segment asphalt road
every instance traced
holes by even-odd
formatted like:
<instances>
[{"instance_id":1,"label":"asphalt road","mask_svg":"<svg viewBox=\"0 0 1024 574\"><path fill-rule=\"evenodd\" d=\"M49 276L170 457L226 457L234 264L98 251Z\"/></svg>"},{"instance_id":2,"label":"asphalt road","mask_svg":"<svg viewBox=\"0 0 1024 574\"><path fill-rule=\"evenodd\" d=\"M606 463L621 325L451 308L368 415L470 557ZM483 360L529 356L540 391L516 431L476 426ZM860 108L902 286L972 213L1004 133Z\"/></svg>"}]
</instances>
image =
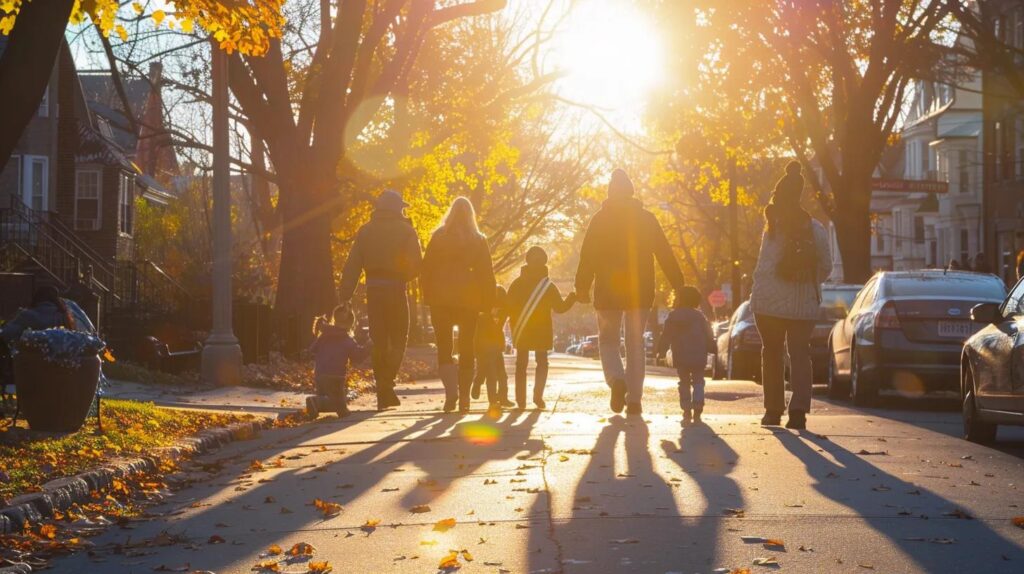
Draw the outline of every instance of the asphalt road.
<instances>
[{"instance_id":1,"label":"asphalt road","mask_svg":"<svg viewBox=\"0 0 1024 574\"><path fill-rule=\"evenodd\" d=\"M944 401L897 400L893 409L862 409L817 398L805 433L760 427L760 388L751 382L709 381L704 426L682 429L671 371L651 369L641 418L612 416L597 362L557 356L547 392L548 410L509 413L492 422L479 410L466 417L439 414L441 391L438 382L415 383L402 389L403 407L385 413L359 412L344 420L325 415L315 424L267 432L255 440L237 443L184 469L172 478L187 483L146 519L93 538L95 552L57 560L54 571L74 573L138 573L158 571L249 573L258 562L281 558L262 555L275 543L286 551L301 541L316 547L312 560L281 561L281 572L304 572L313 561L328 560L335 572L384 573L438 572L441 561L457 550L458 572L559 573L705 573L750 567L751 572L1024 573L1024 530L1011 522L1024 514L1024 430L1006 428L995 447L976 446L959 439L959 414ZM316 498L342 507L329 517L313 505ZM778 566L755 566L757 559L775 560ZM262 470L252 470L252 460L262 461ZM767 547L761 539L783 543Z\"/></svg>"}]
</instances>

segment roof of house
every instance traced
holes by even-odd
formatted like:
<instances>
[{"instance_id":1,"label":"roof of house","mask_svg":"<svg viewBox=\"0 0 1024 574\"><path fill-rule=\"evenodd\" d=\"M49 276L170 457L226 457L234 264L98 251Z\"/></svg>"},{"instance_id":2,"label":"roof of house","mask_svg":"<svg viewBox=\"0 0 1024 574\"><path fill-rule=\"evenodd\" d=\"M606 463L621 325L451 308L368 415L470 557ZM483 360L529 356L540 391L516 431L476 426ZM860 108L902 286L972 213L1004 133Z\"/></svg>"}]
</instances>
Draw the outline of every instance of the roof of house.
<instances>
[{"instance_id":1,"label":"roof of house","mask_svg":"<svg viewBox=\"0 0 1024 574\"><path fill-rule=\"evenodd\" d=\"M90 110L97 118L98 127L109 137L123 149L133 154L137 147L138 135L131 127L131 123L123 110L123 105L115 87L110 71L106 70L94 70L90 71L79 71L79 79ZM121 76L122 82L132 115L137 119L141 117L153 86L147 78Z\"/></svg>"}]
</instances>

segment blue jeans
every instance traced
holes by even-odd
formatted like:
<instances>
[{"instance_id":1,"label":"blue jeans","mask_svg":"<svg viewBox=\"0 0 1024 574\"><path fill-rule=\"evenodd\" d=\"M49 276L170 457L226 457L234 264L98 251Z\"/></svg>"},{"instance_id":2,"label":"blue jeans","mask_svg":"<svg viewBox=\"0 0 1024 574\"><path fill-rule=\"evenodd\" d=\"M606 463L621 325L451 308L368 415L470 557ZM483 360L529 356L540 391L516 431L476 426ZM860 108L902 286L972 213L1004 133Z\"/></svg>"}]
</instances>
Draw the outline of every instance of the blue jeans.
<instances>
[{"instance_id":1,"label":"blue jeans","mask_svg":"<svg viewBox=\"0 0 1024 574\"><path fill-rule=\"evenodd\" d=\"M699 407L703 407L705 401L704 394L705 390L704 367L694 368L683 367L681 366L676 369L680 380L678 384L680 407L685 410L691 409L695 406Z\"/></svg>"}]
</instances>

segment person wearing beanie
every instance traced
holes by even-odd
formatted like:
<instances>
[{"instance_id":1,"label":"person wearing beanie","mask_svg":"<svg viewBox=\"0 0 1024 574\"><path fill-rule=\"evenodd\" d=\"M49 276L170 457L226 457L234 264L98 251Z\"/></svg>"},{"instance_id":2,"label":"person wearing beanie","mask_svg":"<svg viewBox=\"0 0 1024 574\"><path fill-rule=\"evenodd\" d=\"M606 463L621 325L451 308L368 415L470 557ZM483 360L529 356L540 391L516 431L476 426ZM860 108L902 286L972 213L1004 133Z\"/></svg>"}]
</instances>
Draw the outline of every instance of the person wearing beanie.
<instances>
[{"instance_id":1,"label":"person wearing beanie","mask_svg":"<svg viewBox=\"0 0 1024 574\"><path fill-rule=\"evenodd\" d=\"M597 315L599 330L599 347L604 377L611 391L610 407L613 412L620 413L626 406L627 414L638 415L642 412L641 404L646 365L646 350L643 337L647 319L655 298L655 259L674 289L682 289L685 285L682 273L659 221L635 197L634 185L624 170L617 169L612 172L608 187L608 198L590 221L584 235L575 281L575 291L579 302L590 302L590 291L593 286L593 302ZM626 361L624 366L620 353L623 324L625 333Z\"/></svg>"},{"instance_id":2,"label":"person wearing beanie","mask_svg":"<svg viewBox=\"0 0 1024 574\"><path fill-rule=\"evenodd\" d=\"M520 274L509 287L506 308L511 322L513 346L516 354L515 387L516 401L520 410L526 408L526 389L529 352L533 351L536 363L533 394L533 402L540 410L546 407L543 396L548 370L548 354L553 347L553 330L552 313L564 313L572 307L575 301L575 293L570 293L564 300L558 288L549 280L547 264L548 256L542 247L534 246L528 250L525 257L526 263L521 269Z\"/></svg>"},{"instance_id":3,"label":"person wearing beanie","mask_svg":"<svg viewBox=\"0 0 1024 574\"><path fill-rule=\"evenodd\" d=\"M831 273L832 261L827 232L824 227L800 207L800 198L804 184L800 164L794 161L787 165L785 174L777 183L765 212L766 224L754 273L750 304L762 342L762 381L765 410L762 425L778 425L785 410L785 366L788 353L790 368L790 382L793 392L788 406L789 416L786 427L797 430L806 428L806 416L811 406L812 368L810 353L810 338L819 313L821 284Z\"/></svg>"},{"instance_id":4,"label":"person wearing beanie","mask_svg":"<svg viewBox=\"0 0 1024 574\"><path fill-rule=\"evenodd\" d=\"M422 262L421 245L412 223L403 212L408 205L397 191L388 189L381 193L375 200L375 208L369 222L359 229L343 269L339 297L343 304L349 303L361 278L365 274L369 334L373 343L372 362L379 410L401 405L395 390L395 382L404 358L409 333L410 319L406 284L419 275Z\"/></svg>"}]
</instances>

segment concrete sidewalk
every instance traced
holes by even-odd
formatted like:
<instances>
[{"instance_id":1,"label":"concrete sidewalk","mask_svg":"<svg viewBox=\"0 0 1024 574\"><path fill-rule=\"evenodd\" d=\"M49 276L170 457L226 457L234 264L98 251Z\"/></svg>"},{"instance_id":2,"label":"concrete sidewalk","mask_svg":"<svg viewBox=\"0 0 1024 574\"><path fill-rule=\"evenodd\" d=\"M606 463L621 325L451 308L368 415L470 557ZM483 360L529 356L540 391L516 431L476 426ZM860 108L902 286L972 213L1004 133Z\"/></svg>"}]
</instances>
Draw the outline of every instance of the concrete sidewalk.
<instances>
[{"instance_id":1,"label":"concrete sidewalk","mask_svg":"<svg viewBox=\"0 0 1024 574\"><path fill-rule=\"evenodd\" d=\"M247 413L266 416L278 416L291 413L298 409L304 408L306 394L287 391L248 387L203 387L197 386L180 388L159 384L148 384L110 379L104 398L151 402L159 406L175 408L201 409Z\"/></svg>"},{"instance_id":2,"label":"concrete sidewalk","mask_svg":"<svg viewBox=\"0 0 1024 574\"><path fill-rule=\"evenodd\" d=\"M335 572L402 573L435 572L454 549L462 572L519 573L711 573L721 568L797 572L1018 572L1024 564L1024 530L1011 524L1023 512L1019 481L1024 474L1024 433L1011 428L993 449L958 439L958 413L929 410L857 409L848 404L816 400L806 433L759 426L759 388L749 382L710 382L706 425L681 429L672 378L651 376L646 392L644 417L612 416L607 410L607 392L595 362L556 357L547 398L549 410L506 413L496 421L482 416L483 400L469 416L440 414L441 388L435 381L401 386L402 408L384 413L372 412L372 396L355 401L356 414L342 420L326 415L313 424L264 432L259 439L233 444L185 469L190 484L130 530L112 530L94 539L93 555L80 554L55 562L57 571L72 573L130 573L207 570L221 574L246 573L263 560L269 547L308 542L316 548L314 559L331 561ZM302 560L281 563L282 572L305 572ZM341 506L325 513L314 505L316 499Z\"/></svg>"}]
</instances>

